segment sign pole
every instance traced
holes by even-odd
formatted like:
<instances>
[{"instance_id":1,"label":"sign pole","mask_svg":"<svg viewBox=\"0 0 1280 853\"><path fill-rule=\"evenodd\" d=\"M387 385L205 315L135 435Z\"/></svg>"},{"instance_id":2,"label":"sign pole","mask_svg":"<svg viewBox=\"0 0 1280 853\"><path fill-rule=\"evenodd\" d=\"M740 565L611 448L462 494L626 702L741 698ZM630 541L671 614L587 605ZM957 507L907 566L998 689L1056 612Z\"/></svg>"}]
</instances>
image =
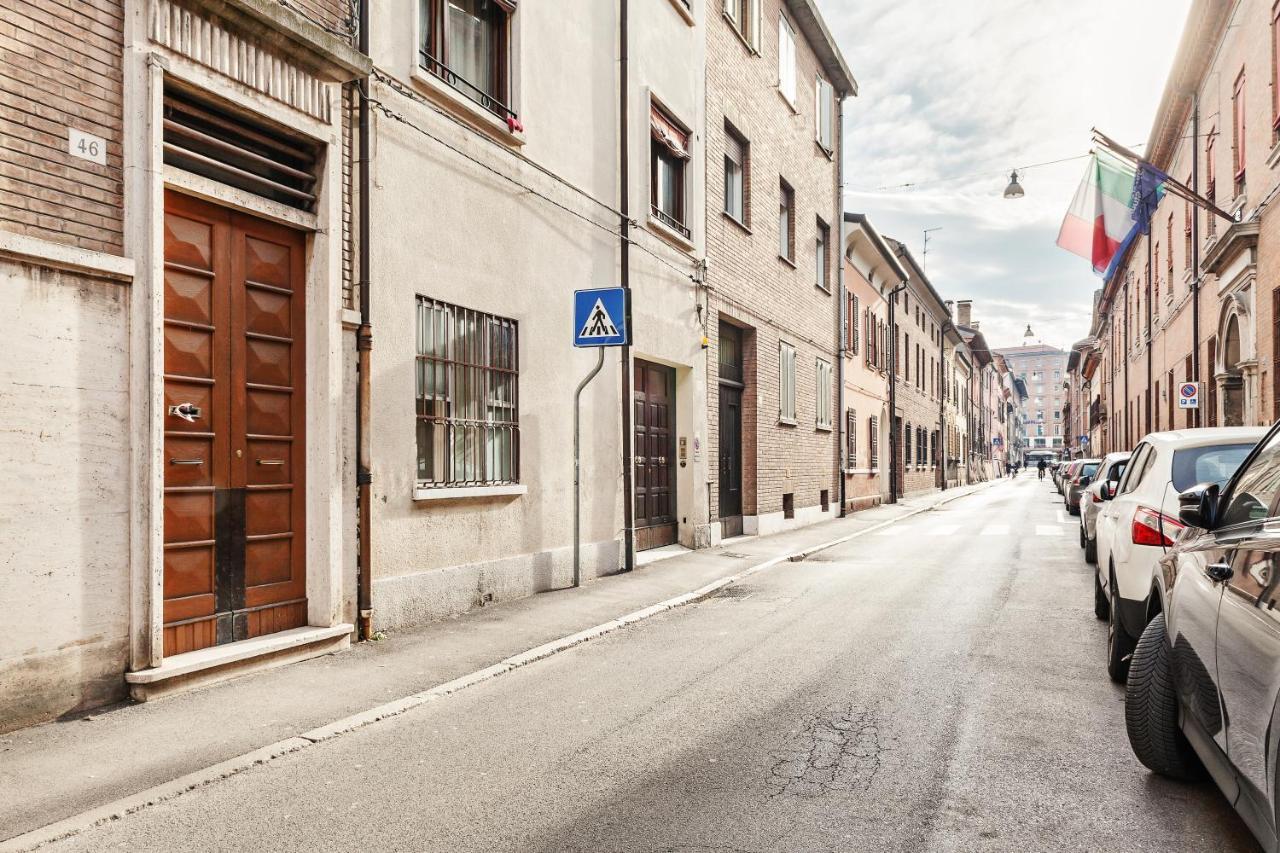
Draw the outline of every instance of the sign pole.
<instances>
[{"instance_id":1,"label":"sign pole","mask_svg":"<svg viewBox=\"0 0 1280 853\"><path fill-rule=\"evenodd\" d=\"M591 371L578 385L575 394L574 417L574 539L573 562L573 587L578 588L581 582L580 551L580 401L582 392L601 370L603 366L605 348L599 346L597 363Z\"/></svg>"}]
</instances>

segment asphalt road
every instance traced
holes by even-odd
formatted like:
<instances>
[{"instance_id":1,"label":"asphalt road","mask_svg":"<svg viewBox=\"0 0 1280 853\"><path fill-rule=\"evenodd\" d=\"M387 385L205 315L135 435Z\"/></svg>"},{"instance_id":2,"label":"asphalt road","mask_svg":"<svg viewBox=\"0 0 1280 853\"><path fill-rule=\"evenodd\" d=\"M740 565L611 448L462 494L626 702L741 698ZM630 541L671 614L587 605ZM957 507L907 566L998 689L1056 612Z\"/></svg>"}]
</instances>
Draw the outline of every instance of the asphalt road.
<instances>
[{"instance_id":1,"label":"asphalt road","mask_svg":"<svg viewBox=\"0 0 1280 853\"><path fill-rule=\"evenodd\" d=\"M1105 628L1092 617L1091 576L1077 545L1075 519L1064 515L1050 484L1025 476L798 563L782 564L697 605L678 609L414 711L227 779L45 849L55 850L646 851L1190 851L1256 851L1247 831L1212 784L1182 785L1151 776L1131 756L1123 728L1122 690L1108 682L1104 668Z\"/></svg>"}]
</instances>

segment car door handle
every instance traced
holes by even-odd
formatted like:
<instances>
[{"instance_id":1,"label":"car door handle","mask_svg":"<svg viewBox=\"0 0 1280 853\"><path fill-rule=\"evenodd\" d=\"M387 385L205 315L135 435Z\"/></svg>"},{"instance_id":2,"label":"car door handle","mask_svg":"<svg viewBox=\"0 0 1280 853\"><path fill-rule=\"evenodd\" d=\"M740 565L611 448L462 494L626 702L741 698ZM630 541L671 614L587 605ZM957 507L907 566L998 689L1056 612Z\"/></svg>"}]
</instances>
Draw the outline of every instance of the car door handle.
<instances>
[{"instance_id":1,"label":"car door handle","mask_svg":"<svg viewBox=\"0 0 1280 853\"><path fill-rule=\"evenodd\" d=\"M1224 582L1230 579L1233 575L1233 570L1229 564L1225 563L1214 563L1206 566L1205 572L1214 582Z\"/></svg>"}]
</instances>

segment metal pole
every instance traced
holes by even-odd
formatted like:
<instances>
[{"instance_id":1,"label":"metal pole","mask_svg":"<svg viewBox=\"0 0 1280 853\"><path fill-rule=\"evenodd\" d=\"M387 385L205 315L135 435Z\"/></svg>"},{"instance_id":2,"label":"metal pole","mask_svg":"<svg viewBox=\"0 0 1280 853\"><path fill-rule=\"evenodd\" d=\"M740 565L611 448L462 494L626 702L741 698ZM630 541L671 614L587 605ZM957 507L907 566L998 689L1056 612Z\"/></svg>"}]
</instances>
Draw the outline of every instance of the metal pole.
<instances>
[{"instance_id":1,"label":"metal pole","mask_svg":"<svg viewBox=\"0 0 1280 853\"><path fill-rule=\"evenodd\" d=\"M1192 222L1192 233L1191 262L1193 274L1191 286L1192 298L1192 325L1193 329L1192 358L1192 375L1191 380L1197 383L1201 383L1200 337L1199 295L1201 279L1199 255L1200 249L1199 226L1199 209L1193 209ZM1191 188L1193 192L1198 193L1199 175L1199 96L1197 91L1193 98L1192 129L1192 163ZM1202 424L1201 408L1193 410L1193 425L1199 428Z\"/></svg>"},{"instance_id":2,"label":"metal pole","mask_svg":"<svg viewBox=\"0 0 1280 853\"><path fill-rule=\"evenodd\" d=\"M906 286L905 282L891 290L889 294L888 335L890 339L889 354L889 375L890 479L890 489L889 504L897 503L899 487L898 478L898 445L899 439L896 412L897 350L897 335L895 323L895 307L897 294Z\"/></svg>"},{"instance_id":3,"label":"metal pole","mask_svg":"<svg viewBox=\"0 0 1280 853\"><path fill-rule=\"evenodd\" d=\"M623 289L629 293L630 287L629 187L628 54L628 0L619 0L619 121L620 195L619 203L620 219L620 282ZM633 409L631 353L629 344L621 347L621 410L622 420L624 543L624 571L631 571L634 567L635 540L633 467L634 463L632 413ZM628 297L626 311L630 312L630 301ZM626 321L630 329L630 316Z\"/></svg>"},{"instance_id":4,"label":"metal pole","mask_svg":"<svg viewBox=\"0 0 1280 853\"><path fill-rule=\"evenodd\" d=\"M369 95L370 77L365 76L362 90L357 83L358 97L358 278L360 323L357 333L358 384L356 399L357 500L358 506L357 597L358 639L368 641L372 636L371 547L372 464L371 417L371 355L372 341L371 318L371 174L370 157L371 129ZM370 55L369 39L371 0L360 0L358 46L361 54Z\"/></svg>"},{"instance_id":5,"label":"metal pole","mask_svg":"<svg viewBox=\"0 0 1280 853\"><path fill-rule=\"evenodd\" d=\"M582 392L603 368L605 347L599 347L597 363L587 376L579 383L575 392L574 417L574 533L573 568L573 587L578 588L581 582L580 551L580 401Z\"/></svg>"}]
</instances>

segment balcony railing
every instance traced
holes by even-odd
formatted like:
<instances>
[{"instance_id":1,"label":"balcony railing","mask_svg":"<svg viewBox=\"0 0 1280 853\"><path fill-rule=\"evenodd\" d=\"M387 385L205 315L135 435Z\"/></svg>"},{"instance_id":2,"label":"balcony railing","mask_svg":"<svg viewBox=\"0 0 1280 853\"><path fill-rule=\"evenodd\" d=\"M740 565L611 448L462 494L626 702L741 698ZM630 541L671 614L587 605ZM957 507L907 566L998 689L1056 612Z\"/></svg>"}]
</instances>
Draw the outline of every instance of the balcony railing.
<instances>
[{"instance_id":1,"label":"balcony railing","mask_svg":"<svg viewBox=\"0 0 1280 853\"><path fill-rule=\"evenodd\" d=\"M426 50L419 50L420 66L444 82L460 94L496 115L510 126L514 122L519 125L518 115L502 102L473 84L433 57Z\"/></svg>"},{"instance_id":2,"label":"balcony railing","mask_svg":"<svg viewBox=\"0 0 1280 853\"><path fill-rule=\"evenodd\" d=\"M691 231L676 219L663 211L655 205L651 205L651 212L654 217L659 220L662 224L675 231L688 240L691 236Z\"/></svg>"}]
</instances>

